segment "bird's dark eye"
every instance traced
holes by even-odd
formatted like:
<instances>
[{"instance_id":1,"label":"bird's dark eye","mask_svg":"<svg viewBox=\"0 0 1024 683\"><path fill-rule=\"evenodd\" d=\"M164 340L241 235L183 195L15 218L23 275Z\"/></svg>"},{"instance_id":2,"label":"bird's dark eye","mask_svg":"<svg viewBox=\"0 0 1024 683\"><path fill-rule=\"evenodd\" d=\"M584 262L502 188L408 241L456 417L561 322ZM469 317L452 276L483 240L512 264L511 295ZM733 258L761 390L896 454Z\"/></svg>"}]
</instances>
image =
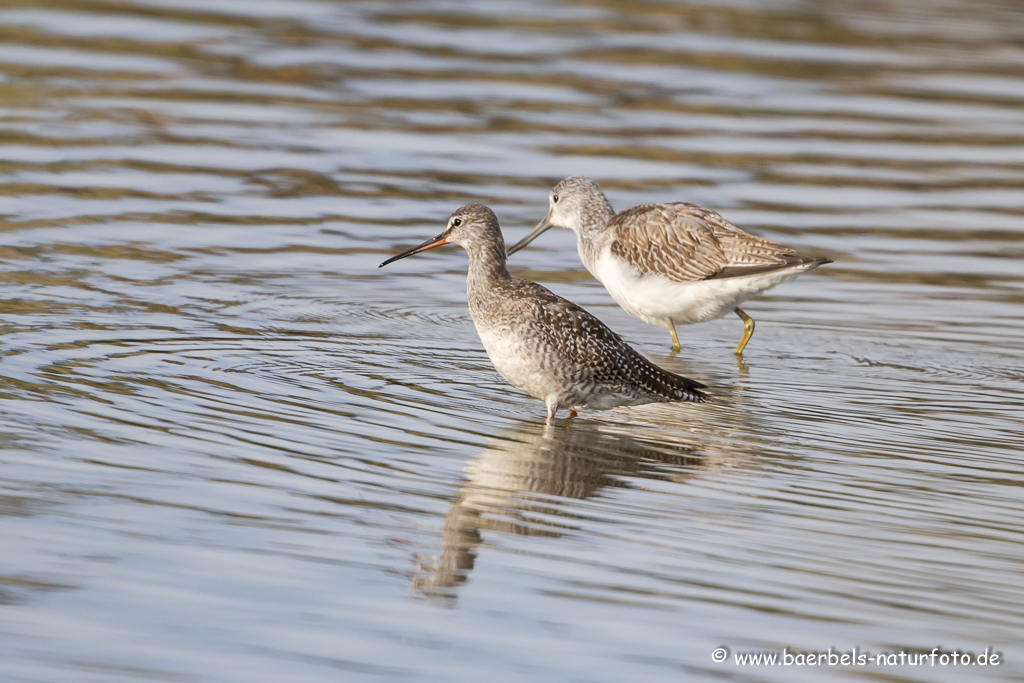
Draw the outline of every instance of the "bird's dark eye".
<instances>
[{"instance_id":1,"label":"bird's dark eye","mask_svg":"<svg viewBox=\"0 0 1024 683\"><path fill-rule=\"evenodd\" d=\"M552 200L555 204L556 203L559 201L559 197L556 193L555 195L552 195Z\"/></svg>"},{"instance_id":2,"label":"bird's dark eye","mask_svg":"<svg viewBox=\"0 0 1024 683\"><path fill-rule=\"evenodd\" d=\"M462 220L458 218L457 218L452 221L452 223L453 227L457 227L461 225L462 224Z\"/></svg>"}]
</instances>

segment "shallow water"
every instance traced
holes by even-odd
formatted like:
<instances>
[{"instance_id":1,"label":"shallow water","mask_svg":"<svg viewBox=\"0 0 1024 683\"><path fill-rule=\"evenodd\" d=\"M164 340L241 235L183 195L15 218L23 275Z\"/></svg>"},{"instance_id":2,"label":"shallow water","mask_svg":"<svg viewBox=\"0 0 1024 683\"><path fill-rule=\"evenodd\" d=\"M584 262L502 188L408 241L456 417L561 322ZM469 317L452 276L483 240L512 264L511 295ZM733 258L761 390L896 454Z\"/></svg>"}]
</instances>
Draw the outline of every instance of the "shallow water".
<instances>
[{"instance_id":1,"label":"shallow water","mask_svg":"<svg viewBox=\"0 0 1024 683\"><path fill-rule=\"evenodd\" d=\"M1024 464L1021 460L1024 363L1024 11L1017 2L608 2L374 3L265 0L9 0L0 11L0 281L0 412L0 678L6 681L637 680L1018 680L1024 673ZM511 242L544 215L550 185L576 172L599 179L615 206L677 199L713 207L747 229L836 262L750 303L758 328L742 364L733 357L738 318L679 329L686 350L671 357L666 333L627 316L580 267L571 233L553 231L512 259L516 271L587 307L658 363L711 385L715 403L616 410L544 426L544 405L503 383L485 357L465 306L465 254L453 247L377 269L382 259L439 232L452 209L474 200L494 207ZM714 647L746 651L997 650L1000 667L749 667L711 661Z\"/></svg>"}]
</instances>

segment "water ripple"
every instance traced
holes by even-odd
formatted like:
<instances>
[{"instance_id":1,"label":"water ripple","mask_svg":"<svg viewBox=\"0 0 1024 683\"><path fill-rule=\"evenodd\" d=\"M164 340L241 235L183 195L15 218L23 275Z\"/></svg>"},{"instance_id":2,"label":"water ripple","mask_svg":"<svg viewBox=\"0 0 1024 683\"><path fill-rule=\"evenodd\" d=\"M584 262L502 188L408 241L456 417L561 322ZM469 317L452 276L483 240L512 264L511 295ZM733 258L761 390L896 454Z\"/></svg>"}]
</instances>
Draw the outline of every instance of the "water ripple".
<instances>
[{"instance_id":1,"label":"water ripple","mask_svg":"<svg viewBox=\"0 0 1024 683\"><path fill-rule=\"evenodd\" d=\"M972 680L1010 680L1021 655L1021 341L1024 130L1020 7L1015 2L757 3L421 3L415 6L288 0L133 0L111 3L15 0L0 10L0 386L0 545L0 679L291 681L363 676L445 681L474 679L715 680L740 674L708 660L710 649L998 649L1008 666L972 671ZM379 271L384 258L438 233L451 210L473 200L493 206L510 241L542 218L551 184L578 172L598 178L616 207L671 199L708 205L745 228L837 262L749 304L759 328L742 362L730 354L741 328L734 318L680 330L685 351L669 356L665 332L628 317L580 267L572 234L555 231L511 260L512 269L587 307L659 364L710 384L713 403L619 409L545 426L543 404L505 384L485 357L465 305L465 254L452 247ZM920 671L892 668L855 673L916 682ZM838 679L853 671L816 668L814 679ZM761 668L761 680L788 680L786 671Z\"/></svg>"}]
</instances>

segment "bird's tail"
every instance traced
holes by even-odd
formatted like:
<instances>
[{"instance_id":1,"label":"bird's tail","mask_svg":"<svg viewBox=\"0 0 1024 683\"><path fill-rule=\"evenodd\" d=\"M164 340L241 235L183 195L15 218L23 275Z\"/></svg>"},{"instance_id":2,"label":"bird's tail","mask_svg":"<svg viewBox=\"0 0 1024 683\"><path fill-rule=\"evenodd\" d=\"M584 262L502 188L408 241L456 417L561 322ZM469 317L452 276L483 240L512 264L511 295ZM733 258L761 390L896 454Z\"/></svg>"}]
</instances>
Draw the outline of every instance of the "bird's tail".
<instances>
[{"instance_id":1,"label":"bird's tail","mask_svg":"<svg viewBox=\"0 0 1024 683\"><path fill-rule=\"evenodd\" d=\"M654 393L665 401L706 402L710 400L709 396L699 389L706 389L707 385L671 372L651 363L650 388Z\"/></svg>"}]
</instances>

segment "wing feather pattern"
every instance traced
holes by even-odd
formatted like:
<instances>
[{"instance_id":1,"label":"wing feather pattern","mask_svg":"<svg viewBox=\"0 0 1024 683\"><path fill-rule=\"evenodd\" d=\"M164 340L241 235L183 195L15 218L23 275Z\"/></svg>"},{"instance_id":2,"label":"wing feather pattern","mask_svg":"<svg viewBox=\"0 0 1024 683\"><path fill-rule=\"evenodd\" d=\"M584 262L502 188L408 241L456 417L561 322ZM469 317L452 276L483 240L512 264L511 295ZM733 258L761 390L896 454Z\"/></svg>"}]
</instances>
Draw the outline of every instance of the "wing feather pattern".
<instances>
[{"instance_id":1,"label":"wing feather pattern","mask_svg":"<svg viewBox=\"0 0 1024 683\"><path fill-rule=\"evenodd\" d=\"M611 245L612 255L622 260L644 275L659 275L676 282L685 283L723 276L724 268L737 272L752 268L768 270L796 264L795 251L780 244L745 232L715 212L692 204L677 202L636 206L621 212L612 218L609 226L615 238Z\"/></svg>"},{"instance_id":2,"label":"wing feather pattern","mask_svg":"<svg viewBox=\"0 0 1024 683\"><path fill-rule=\"evenodd\" d=\"M531 286L530 296L519 299L531 309L526 313L541 322L537 327L546 338L541 341L549 348L556 349L567 367L585 368L590 375L589 380L597 384L630 387L670 400L705 401L707 396L697 390L707 386L663 369L639 354L601 321L577 305L556 295L537 283L522 281Z\"/></svg>"}]
</instances>

